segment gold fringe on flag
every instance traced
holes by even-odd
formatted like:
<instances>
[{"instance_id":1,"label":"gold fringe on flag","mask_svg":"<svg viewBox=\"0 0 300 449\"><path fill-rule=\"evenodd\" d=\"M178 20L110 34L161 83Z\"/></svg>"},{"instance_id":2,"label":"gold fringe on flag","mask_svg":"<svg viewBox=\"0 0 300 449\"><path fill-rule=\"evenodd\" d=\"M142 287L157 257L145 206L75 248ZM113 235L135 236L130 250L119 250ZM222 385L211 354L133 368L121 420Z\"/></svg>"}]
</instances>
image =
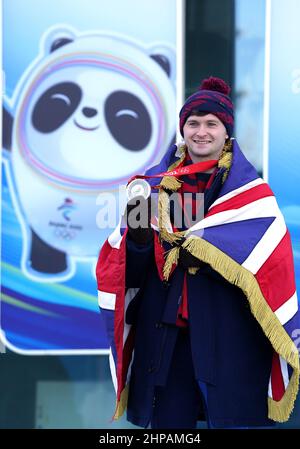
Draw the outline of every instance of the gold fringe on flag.
<instances>
[{"instance_id":1,"label":"gold fringe on flag","mask_svg":"<svg viewBox=\"0 0 300 449\"><path fill-rule=\"evenodd\" d=\"M225 143L220 156L218 163L218 167L221 168L226 168L226 170L223 175L222 179L222 183L224 183L228 175L232 162L232 142L229 138Z\"/></svg>"},{"instance_id":2,"label":"gold fringe on flag","mask_svg":"<svg viewBox=\"0 0 300 449\"><path fill-rule=\"evenodd\" d=\"M164 176L160 183L160 187L161 187L164 189L169 190L173 192L179 190L183 182L175 177L171 176Z\"/></svg>"},{"instance_id":3,"label":"gold fringe on flag","mask_svg":"<svg viewBox=\"0 0 300 449\"><path fill-rule=\"evenodd\" d=\"M160 188L158 196L158 216L159 234L160 240L165 240L171 244L175 244L180 241L185 233L184 230L176 233L170 232L166 229L171 226L170 221L170 211L169 196L167 192L162 188ZM163 181L166 177L163 177L162 183Z\"/></svg>"},{"instance_id":4,"label":"gold fringe on flag","mask_svg":"<svg viewBox=\"0 0 300 449\"><path fill-rule=\"evenodd\" d=\"M298 350L293 342L284 329L280 322L267 303L253 274L210 243L198 237L189 237L181 246L187 250L195 257L204 262L209 264L212 268L224 277L228 282L239 287L244 293L249 303L251 311L254 316L272 345L275 351L287 361L294 370L294 372L287 389L282 399L278 402L268 397L268 402L269 418L275 421L283 422L288 420L293 409L299 386L299 379L300 371ZM169 252L164 269L165 280L169 279L171 262L176 259Z\"/></svg>"},{"instance_id":5,"label":"gold fringe on flag","mask_svg":"<svg viewBox=\"0 0 300 449\"><path fill-rule=\"evenodd\" d=\"M181 231L174 233L170 233L165 229L161 229L160 232L160 240L163 240L171 244L178 244L182 239L184 237L185 231Z\"/></svg>"},{"instance_id":6,"label":"gold fringe on flag","mask_svg":"<svg viewBox=\"0 0 300 449\"><path fill-rule=\"evenodd\" d=\"M166 192L162 189L159 190L158 199L158 221L159 229L161 230L166 229L169 224L170 221L169 216L170 211L169 210L169 196L167 192Z\"/></svg>"},{"instance_id":7,"label":"gold fringe on flag","mask_svg":"<svg viewBox=\"0 0 300 449\"><path fill-rule=\"evenodd\" d=\"M117 420L123 415L125 410L126 410L128 400L129 384L127 384L121 393L120 399L117 403L116 405L116 409L113 417L112 420Z\"/></svg>"},{"instance_id":8,"label":"gold fringe on flag","mask_svg":"<svg viewBox=\"0 0 300 449\"><path fill-rule=\"evenodd\" d=\"M163 269L163 274L165 279L168 279L172 269L173 265L178 263L180 247L174 247L168 252L167 256Z\"/></svg>"},{"instance_id":9,"label":"gold fringe on flag","mask_svg":"<svg viewBox=\"0 0 300 449\"><path fill-rule=\"evenodd\" d=\"M295 369L290 380L286 391L284 395L280 401L276 401L269 397L268 398L268 402L269 418L275 421L279 422L283 422L287 421L293 409L299 387L299 372Z\"/></svg>"},{"instance_id":10,"label":"gold fringe on flag","mask_svg":"<svg viewBox=\"0 0 300 449\"><path fill-rule=\"evenodd\" d=\"M173 243L174 241L174 237L172 238L172 234L167 231L167 228L169 224L170 226L169 219L169 196L167 192L166 192L162 189L160 189L158 197L158 223L160 232L159 233L160 240L164 240L170 242L168 243Z\"/></svg>"}]
</instances>

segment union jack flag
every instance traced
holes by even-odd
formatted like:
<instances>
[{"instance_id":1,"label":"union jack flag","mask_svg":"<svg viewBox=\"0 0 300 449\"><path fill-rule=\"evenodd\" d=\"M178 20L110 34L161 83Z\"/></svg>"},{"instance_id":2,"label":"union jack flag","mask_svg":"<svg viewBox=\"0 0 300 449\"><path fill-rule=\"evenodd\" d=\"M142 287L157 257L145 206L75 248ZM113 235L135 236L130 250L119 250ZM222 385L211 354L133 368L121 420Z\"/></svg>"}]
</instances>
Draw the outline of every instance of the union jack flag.
<instances>
[{"instance_id":1,"label":"union jack flag","mask_svg":"<svg viewBox=\"0 0 300 449\"><path fill-rule=\"evenodd\" d=\"M293 340L293 332L300 327L291 242L290 235L273 193L267 183L259 177L253 166L249 163L239 148L237 142L233 140L231 168L217 198L210 207L204 218L186 231L184 247L201 260L209 264L227 280L242 289L249 302L252 313L272 345L274 352L267 395L268 401L269 418L281 422L288 420L293 408L298 391L300 370L298 350ZM99 257L96 270L100 308L107 326L108 337L111 343L110 354L110 365L117 396L115 419L121 416L126 406L131 367L134 356L134 328L127 324L124 319L127 307L139 289L126 289L125 282L126 252L126 227L123 220L103 245ZM167 274L164 270L167 261L158 238L157 226L154 222L155 238L155 257L161 279ZM178 153L173 149L164 159L151 173L157 174L174 165Z\"/></svg>"}]
</instances>

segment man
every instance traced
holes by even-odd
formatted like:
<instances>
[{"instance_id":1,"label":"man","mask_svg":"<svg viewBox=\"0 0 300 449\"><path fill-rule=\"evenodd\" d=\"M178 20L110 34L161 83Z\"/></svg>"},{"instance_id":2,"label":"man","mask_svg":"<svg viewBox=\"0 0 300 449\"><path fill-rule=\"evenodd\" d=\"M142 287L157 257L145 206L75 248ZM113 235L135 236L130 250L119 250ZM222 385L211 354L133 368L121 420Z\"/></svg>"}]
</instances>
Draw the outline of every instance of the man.
<instances>
[{"instance_id":1,"label":"man","mask_svg":"<svg viewBox=\"0 0 300 449\"><path fill-rule=\"evenodd\" d=\"M230 89L222 79L212 77L203 81L199 90L187 99L180 112L180 130L186 144L171 147L159 165L147 171L147 176L152 187L152 199L158 195L158 217L146 222L146 226L136 226L132 217L148 212L150 202L142 198L128 203L125 226L121 224L102 247L97 266L99 303L111 344L111 366L117 392L116 419L127 409L127 419L138 426L157 428L196 428L198 419L205 419L211 428L272 426L275 421L285 421L289 418L298 391L299 359L297 349L291 337L293 330L299 327L292 255L289 234L272 192L244 156L232 136L234 121L233 105L229 95Z\"/></svg>"}]
</instances>

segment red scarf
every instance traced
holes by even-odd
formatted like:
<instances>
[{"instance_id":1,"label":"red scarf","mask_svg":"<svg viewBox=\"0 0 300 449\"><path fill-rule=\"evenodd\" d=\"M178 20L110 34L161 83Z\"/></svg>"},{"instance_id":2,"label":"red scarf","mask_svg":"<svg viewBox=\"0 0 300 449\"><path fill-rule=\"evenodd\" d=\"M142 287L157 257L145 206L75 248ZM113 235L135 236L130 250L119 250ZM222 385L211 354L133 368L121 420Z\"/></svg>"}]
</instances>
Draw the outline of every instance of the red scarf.
<instances>
[{"instance_id":1,"label":"red scarf","mask_svg":"<svg viewBox=\"0 0 300 449\"><path fill-rule=\"evenodd\" d=\"M183 226L180 228L175 228L175 231L189 228L191 225L191 219L195 220L197 208L202 207L196 199L196 193L203 193L206 189L210 187L217 169L216 169L211 173L204 173L200 172L181 176L182 185L178 192L178 195L176 199L179 203L179 207L175 210L182 210ZM185 273L181 298L178 310L176 325L180 327L188 327L188 303L187 280L187 273ZM188 152L184 161L184 166L193 164L193 163ZM174 210L171 209L171 219L174 224ZM184 195L188 193L190 195ZM192 217L190 216L192 211Z\"/></svg>"}]
</instances>

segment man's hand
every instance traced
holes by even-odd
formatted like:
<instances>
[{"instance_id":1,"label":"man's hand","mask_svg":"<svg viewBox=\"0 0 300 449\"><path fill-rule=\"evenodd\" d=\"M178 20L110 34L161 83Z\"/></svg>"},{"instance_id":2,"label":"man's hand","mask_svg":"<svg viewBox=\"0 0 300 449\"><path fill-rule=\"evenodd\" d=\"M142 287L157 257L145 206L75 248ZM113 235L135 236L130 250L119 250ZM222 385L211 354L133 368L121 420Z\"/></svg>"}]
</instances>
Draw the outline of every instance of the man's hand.
<instances>
[{"instance_id":1,"label":"man's hand","mask_svg":"<svg viewBox=\"0 0 300 449\"><path fill-rule=\"evenodd\" d=\"M132 240L136 243L141 245L145 245L151 242L153 238L153 232L150 224L151 218L151 195L147 200L143 196L137 196L129 201L127 204L126 212L125 216L128 228L128 232Z\"/></svg>"}]
</instances>

